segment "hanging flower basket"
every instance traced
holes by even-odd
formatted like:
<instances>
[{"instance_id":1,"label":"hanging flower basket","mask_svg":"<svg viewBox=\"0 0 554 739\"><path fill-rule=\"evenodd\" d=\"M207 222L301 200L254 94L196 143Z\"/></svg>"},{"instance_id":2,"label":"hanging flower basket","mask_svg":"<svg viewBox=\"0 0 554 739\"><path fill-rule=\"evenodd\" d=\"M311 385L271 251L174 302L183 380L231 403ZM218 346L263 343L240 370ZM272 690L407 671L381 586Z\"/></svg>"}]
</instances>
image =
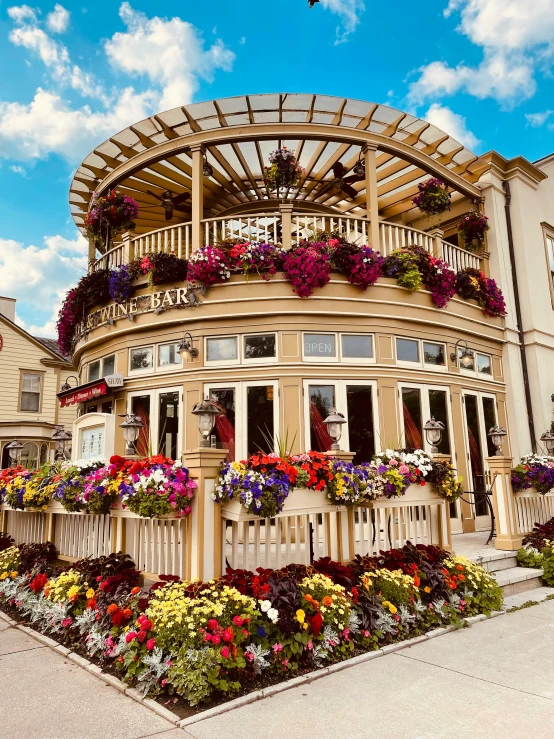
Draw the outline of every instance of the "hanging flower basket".
<instances>
[{"instance_id":1,"label":"hanging flower basket","mask_svg":"<svg viewBox=\"0 0 554 739\"><path fill-rule=\"evenodd\" d=\"M450 209L451 201L451 196L445 183L437 178L431 178L423 182L418 184L419 194L413 198L412 203L428 216L436 215L440 215Z\"/></svg>"},{"instance_id":2,"label":"hanging flower basket","mask_svg":"<svg viewBox=\"0 0 554 739\"><path fill-rule=\"evenodd\" d=\"M138 216L138 204L134 199L112 189L104 196L93 195L90 208L85 221L85 226L88 237L97 244L109 248L115 236L120 232L134 229L135 225L134 219Z\"/></svg>"},{"instance_id":3,"label":"hanging flower basket","mask_svg":"<svg viewBox=\"0 0 554 739\"><path fill-rule=\"evenodd\" d=\"M269 157L270 166L264 168L264 183L270 191L276 191L277 195L281 189L288 189L295 186L299 182L300 178L304 171L291 151L284 146L272 152Z\"/></svg>"},{"instance_id":4,"label":"hanging flower basket","mask_svg":"<svg viewBox=\"0 0 554 739\"><path fill-rule=\"evenodd\" d=\"M466 249L472 251L476 251L483 248L485 233L489 230L488 219L485 215L471 211L458 223L458 230L460 235L464 242Z\"/></svg>"}]
</instances>

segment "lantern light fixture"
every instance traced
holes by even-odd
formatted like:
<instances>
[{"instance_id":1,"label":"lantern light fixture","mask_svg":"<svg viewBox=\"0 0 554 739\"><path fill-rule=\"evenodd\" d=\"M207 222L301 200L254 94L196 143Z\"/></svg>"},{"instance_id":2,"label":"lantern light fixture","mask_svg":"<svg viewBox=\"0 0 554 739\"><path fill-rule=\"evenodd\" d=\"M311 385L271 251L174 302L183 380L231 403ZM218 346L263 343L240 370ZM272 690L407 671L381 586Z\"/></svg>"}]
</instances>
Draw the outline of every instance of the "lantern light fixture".
<instances>
[{"instance_id":1,"label":"lantern light fixture","mask_svg":"<svg viewBox=\"0 0 554 739\"><path fill-rule=\"evenodd\" d=\"M13 441L7 444L5 448L8 449L9 457L13 467L19 462L21 452L24 446L19 441L14 439Z\"/></svg>"},{"instance_id":2,"label":"lantern light fixture","mask_svg":"<svg viewBox=\"0 0 554 739\"><path fill-rule=\"evenodd\" d=\"M342 433L342 425L346 423L346 419L342 413L337 412L335 408L331 408L330 412L324 422L327 428L328 433L332 440L331 451L339 451L340 447L339 443Z\"/></svg>"},{"instance_id":3,"label":"lantern light fixture","mask_svg":"<svg viewBox=\"0 0 554 739\"><path fill-rule=\"evenodd\" d=\"M192 409L192 413L197 416L199 429L201 436L200 447L210 447L210 442L209 437L214 427L216 418L221 412L220 408L214 400L207 398L195 404Z\"/></svg>"},{"instance_id":4,"label":"lantern light fixture","mask_svg":"<svg viewBox=\"0 0 554 739\"><path fill-rule=\"evenodd\" d=\"M360 157L354 166L352 171L356 175L361 177L365 177L366 172L365 169L365 164L360 154Z\"/></svg>"},{"instance_id":5,"label":"lantern light fixture","mask_svg":"<svg viewBox=\"0 0 554 739\"><path fill-rule=\"evenodd\" d=\"M544 444L546 448L547 452L550 457L554 452L554 432L549 430L541 435L540 439Z\"/></svg>"},{"instance_id":6,"label":"lantern light fixture","mask_svg":"<svg viewBox=\"0 0 554 739\"><path fill-rule=\"evenodd\" d=\"M461 339L456 342L455 351L450 354L450 358L455 365L458 366L458 359L461 367L467 368L471 366L474 361L474 353L469 348L466 340ZM463 349L459 355L459 348Z\"/></svg>"},{"instance_id":7,"label":"lantern light fixture","mask_svg":"<svg viewBox=\"0 0 554 739\"><path fill-rule=\"evenodd\" d=\"M63 425L56 425L55 430L52 436L52 440L56 442L56 447L62 459L67 459L66 450L66 443L72 439L72 434L64 429Z\"/></svg>"},{"instance_id":8,"label":"lantern light fixture","mask_svg":"<svg viewBox=\"0 0 554 739\"><path fill-rule=\"evenodd\" d=\"M193 359L197 358L199 354L199 350L193 346L193 338L189 332L185 332L183 338L180 342L177 350L180 356L184 359L188 354L192 360Z\"/></svg>"},{"instance_id":9,"label":"lantern light fixture","mask_svg":"<svg viewBox=\"0 0 554 739\"><path fill-rule=\"evenodd\" d=\"M502 456L502 446L504 437L507 436L507 431L503 428L497 425L496 425L489 429L488 436L490 437L493 444L496 448L495 456Z\"/></svg>"},{"instance_id":10,"label":"lantern light fixture","mask_svg":"<svg viewBox=\"0 0 554 739\"><path fill-rule=\"evenodd\" d=\"M74 379L76 383L76 387L77 386L79 385L79 381L78 377L74 375L69 375L71 376L66 377L65 381L62 385L60 389L60 392L65 392L72 389L72 387L69 383L69 379Z\"/></svg>"},{"instance_id":11,"label":"lantern light fixture","mask_svg":"<svg viewBox=\"0 0 554 739\"><path fill-rule=\"evenodd\" d=\"M423 428L425 432L427 442L430 446L432 455L438 453L438 446L440 443L445 426L443 422L435 420L435 419L432 415L430 419L426 422Z\"/></svg>"},{"instance_id":12,"label":"lantern light fixture","mask_svg":"<svg viewBox=\"0 0 554 739\"><path fill-rule=\"evenodd\" d=\"M120 425L120 427L123 431L126 444L126 455L136 455L136 444L141 430L144 426L143 422L138 417L136 414L131 412L127 414L118 414L125 419Z\"/></svg>"},{"instance_id":13,"label":"lantern light fixture","mask_svg":"<svg viewBox=\"0 0 554 739\"><path fill-rule=\"evenodd\" d=\"M208 177L212 177L213 175L213 168L208 161L207 158L206 154L204 154L203 163L203 176Z\"/></svg>"}]
</instances>

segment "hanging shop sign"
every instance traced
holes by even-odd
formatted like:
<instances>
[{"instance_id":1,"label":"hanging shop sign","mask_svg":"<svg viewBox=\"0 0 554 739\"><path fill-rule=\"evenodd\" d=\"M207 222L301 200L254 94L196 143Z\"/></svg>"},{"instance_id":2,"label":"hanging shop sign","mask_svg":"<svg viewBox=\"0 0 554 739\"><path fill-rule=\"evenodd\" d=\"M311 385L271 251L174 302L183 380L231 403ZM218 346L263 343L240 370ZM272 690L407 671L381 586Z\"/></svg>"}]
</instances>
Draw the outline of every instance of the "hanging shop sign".
<instances>
[{"instance_id":1,"label":"hanging shop sign","mask_svg":"<svg viewBox=\"0 0 554 739\"><path fill-rule=\"evenodd\" d=\"M133 297L120 304L113 302L87 315L86 319L77 326L74 336L74 341L78 341L90 331L105 325L112 325L116 322L125 319L133 321L135 316L148 313L158 314L168 310L194 307L200 303L196 293L202 288L188 287L181 287L164 290Z\"/></svg>"},{"instance_id":2,"label":"hanging shop sign","mask_svg":"<svg viewBox=\"0 0 554 739\"><path fill-rule=\"evenodd\" d=\"M104 379L69 390L58 394L61 407L72 406L76 404L107 395L108 390L108 386L105 379Z\"/></svg>"},{"instance_id":3,"label":"hanging shop sign","mask_svg":"<svg viewBox=\"0 0 554 739\"><path fill-rule=\"evenodd\" d=\"M104 381L105 381L108 388L122 388L124 384L124 377L122 373L113 373L115 374L108 375L104 377Z\"/></svg>"}]
</instances>

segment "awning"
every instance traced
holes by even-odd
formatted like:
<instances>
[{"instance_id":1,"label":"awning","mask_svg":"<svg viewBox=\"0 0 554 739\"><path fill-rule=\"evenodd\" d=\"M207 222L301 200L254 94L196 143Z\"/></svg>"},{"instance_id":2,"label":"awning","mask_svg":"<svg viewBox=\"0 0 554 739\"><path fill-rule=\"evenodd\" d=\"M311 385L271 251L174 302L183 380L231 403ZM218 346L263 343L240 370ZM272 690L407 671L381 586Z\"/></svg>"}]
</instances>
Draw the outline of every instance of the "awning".
<instances>
[{"instance_id":1,"label":"awning","mask_svg":"<svg viewBox=\"0 0 554 739\"><path fill-rule=\"evenodd\" d=\"M107 395L108 391L108 386L105 379L90 382L85 384L57 394L62 408L68 406L74 405L78 403L98 398Z\"/></svg>"}]
</instances>

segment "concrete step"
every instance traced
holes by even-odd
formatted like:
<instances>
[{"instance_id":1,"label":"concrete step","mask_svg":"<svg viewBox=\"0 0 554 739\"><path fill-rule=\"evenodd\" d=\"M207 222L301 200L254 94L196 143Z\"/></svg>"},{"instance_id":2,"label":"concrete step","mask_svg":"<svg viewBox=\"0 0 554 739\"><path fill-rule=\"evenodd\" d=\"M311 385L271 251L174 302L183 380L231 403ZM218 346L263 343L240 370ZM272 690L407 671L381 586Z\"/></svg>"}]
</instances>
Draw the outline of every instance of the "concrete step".
<instances>
[{"instance_id":1,"label":"concrete step","mask_svg":"<svg viewBox=\"0 0 554 739\"><path fill-rule=\"evenodd\" d=\"M533 589L531 592L527 591L522 593L505 597L504 602L504 609L508 609L514 607L520 607L530 601L541 603L547 599L545 598L554 596L554 588L550 587L544 587L544 586L537 589Z\"/></svg>"},{"instance_id":2,"label":"concrete step","mask_svg":"<svg viewBox=\"0 0 554 739\"><path fill-rule=\"evenodd\" d=\"M542 569L514 567L495 572L495 576L498 584L502 589L505 597L542 587L541 577L543 573Z\"/></svg>"},{"instance_id":3,"label":"concrete step","mask_svg":"<svg viewBox=\"0 0 554 739\"><path fill-rule=\"evenodd\" d=\"M518 566L517 557L510 552L506 552L507 556L493 560L483 563L483 567L490 572L499 572L508 569L517 568Z\"/></svg>"}]
</instances>

